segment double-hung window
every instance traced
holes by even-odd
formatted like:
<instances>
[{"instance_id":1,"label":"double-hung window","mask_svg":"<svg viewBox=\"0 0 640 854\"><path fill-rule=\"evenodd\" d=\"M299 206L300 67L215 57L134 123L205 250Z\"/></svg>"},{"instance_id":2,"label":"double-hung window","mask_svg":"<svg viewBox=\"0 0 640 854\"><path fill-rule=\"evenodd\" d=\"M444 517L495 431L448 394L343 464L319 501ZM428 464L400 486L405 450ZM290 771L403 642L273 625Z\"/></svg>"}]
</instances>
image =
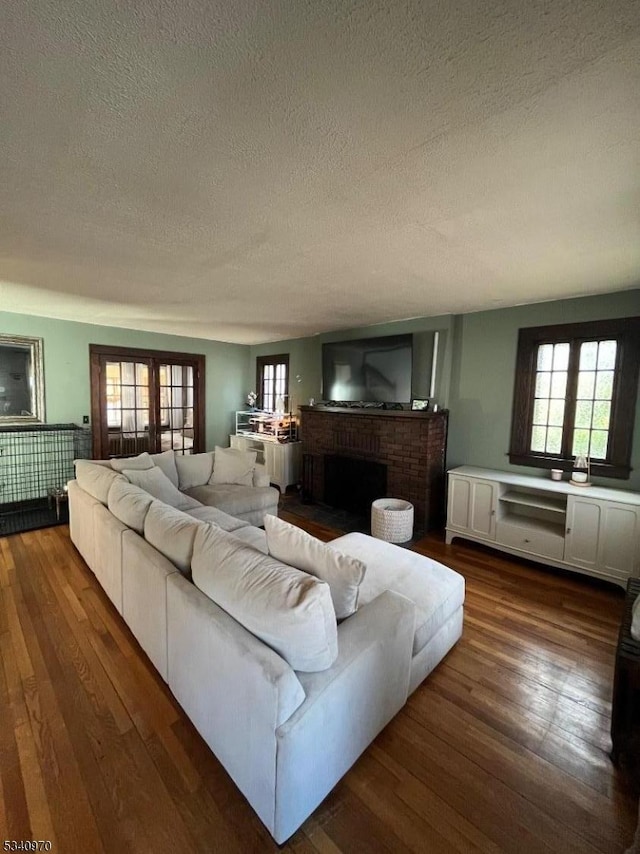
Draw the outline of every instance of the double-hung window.
<instances>
[{"instance_id":1,"label":"double-hung window","mask_svg":"<svg viewBox=\"0 0 640 854\"><path fill-rule=\"evenodd\" d=\"M631 446L635 417L640 355L640 317L522 329L519 334L510 451L510 463L542 467L570 468L576 456L590 456L592 473L603 476L629 478Z\"/></svg>"},{"instance_id":2,"label":"double-hung window","mask_svg":"<svg viewBox=\"0 0 640 854\"><path fill-rule=\"evenodd\" d=\"M272 412L281 407L284 412L289 406L288 392L289 354L280 354L280 355L257 357L257 391L258 395L257 404L260 409Z\"/></svg>"}]
</instances>

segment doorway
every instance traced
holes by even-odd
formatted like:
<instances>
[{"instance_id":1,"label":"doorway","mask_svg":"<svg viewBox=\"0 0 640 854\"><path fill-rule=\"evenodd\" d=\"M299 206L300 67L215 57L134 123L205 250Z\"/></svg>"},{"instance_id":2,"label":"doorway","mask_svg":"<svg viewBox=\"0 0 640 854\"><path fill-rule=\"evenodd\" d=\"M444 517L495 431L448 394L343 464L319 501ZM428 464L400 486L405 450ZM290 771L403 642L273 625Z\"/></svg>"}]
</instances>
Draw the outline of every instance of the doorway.
<instances>
[{"instance_id":1,"label":"doorway","mask_svg":"<svg viewBox=\"0 0 640 854\"><path fill-rule=\"evenodd\" d=\"M93 456L97 459L132 456L143 452L156 453L172 449L185 455L204 451L205 413L205 356L201 355L90 345L91 397L93 432Z\"/></svg>"}]
</instances>

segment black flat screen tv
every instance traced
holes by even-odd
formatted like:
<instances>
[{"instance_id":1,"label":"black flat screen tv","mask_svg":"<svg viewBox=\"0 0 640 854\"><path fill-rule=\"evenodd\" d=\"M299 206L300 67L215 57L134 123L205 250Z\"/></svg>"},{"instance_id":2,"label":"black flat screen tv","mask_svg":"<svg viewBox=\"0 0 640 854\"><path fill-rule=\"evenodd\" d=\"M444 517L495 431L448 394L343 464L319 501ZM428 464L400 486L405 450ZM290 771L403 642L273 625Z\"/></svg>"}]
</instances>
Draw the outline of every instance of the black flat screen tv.
<instances>
[{"instance_id":1,"label":"black flat screen tv","mask_svg":"<svg viewBox=\"0 0 640 854\"><path fill-rule=\"evenodd\" d=\"M332 401L408 403L411 399L412 375L412 334L398 335L325 343L322 349L323 381L323 399Z\"/></svg>"}]
</instances>

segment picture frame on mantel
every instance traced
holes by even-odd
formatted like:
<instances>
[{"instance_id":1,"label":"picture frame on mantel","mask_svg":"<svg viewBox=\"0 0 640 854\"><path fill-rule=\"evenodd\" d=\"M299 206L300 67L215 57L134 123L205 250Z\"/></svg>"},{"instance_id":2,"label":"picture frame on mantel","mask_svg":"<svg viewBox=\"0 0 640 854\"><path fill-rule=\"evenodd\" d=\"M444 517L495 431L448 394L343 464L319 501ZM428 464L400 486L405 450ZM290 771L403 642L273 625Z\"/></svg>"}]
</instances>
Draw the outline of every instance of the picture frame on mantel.
<instances>
[{"instance_id":1,"label":"picture frame on mantel","mask_svg":"<svg viewBox=\"0 0 640 854\"><path fill-rule=\"evenodd\" d=\"M412 399L411 404L411 411L421 411L426 412L429 408L429 399Z\"/></svg>"},{"instance_id":2,"label":"picture frame on mantel","mask_svg":"<svg viewBox=\"0 0 640 854\"><path fill-rule=\"evenodd\" d=\"M16 425L32 423L45 423L44 388L43 339L38 338L0 333L0 425Z\"/></svg>"}]
</instances>

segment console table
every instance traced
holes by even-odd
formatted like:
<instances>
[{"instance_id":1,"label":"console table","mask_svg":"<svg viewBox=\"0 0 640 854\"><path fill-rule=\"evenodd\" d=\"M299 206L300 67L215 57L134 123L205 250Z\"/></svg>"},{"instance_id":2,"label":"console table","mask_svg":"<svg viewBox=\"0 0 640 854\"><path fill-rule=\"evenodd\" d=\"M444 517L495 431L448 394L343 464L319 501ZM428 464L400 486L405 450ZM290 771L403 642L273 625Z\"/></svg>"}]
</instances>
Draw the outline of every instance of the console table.
<instances>
[{"instance_id":1,"label":"console table","mask_svg":"<svg viewBox=\"0 0 640 854\"><path fill-rule=\"evenodd\" d=\"M640 493L594 486L576 487L565 481L556 482L545 478L464 466L449 471L449 489L447 511L446 542L450 544L455 537L463 537L518 556L597 577L625 587L630 577L640 575Z\"/></svg>"}]
</instances>

